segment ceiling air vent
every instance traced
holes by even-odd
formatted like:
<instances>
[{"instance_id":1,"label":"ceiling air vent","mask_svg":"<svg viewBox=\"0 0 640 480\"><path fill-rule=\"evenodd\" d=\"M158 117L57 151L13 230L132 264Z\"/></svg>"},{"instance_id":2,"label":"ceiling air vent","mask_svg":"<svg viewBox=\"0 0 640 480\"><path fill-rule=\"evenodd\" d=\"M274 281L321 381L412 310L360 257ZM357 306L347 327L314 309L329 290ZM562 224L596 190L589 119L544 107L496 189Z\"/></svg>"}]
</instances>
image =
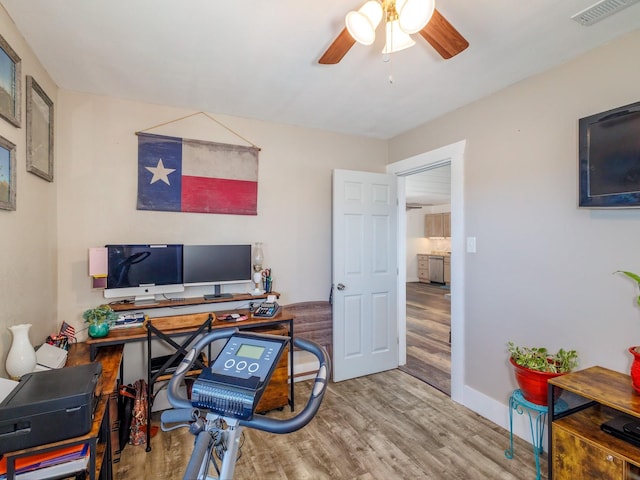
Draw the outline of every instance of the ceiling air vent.
<instances>
[{"instance_id":1,"label":"ceiling air vent","mask_svg":"<svg viewBox=\"0 0 640 480\"><path fill-rule=\"evenodd\" d=\"M596 23L601 20L618 12L623 9L636 3L640 0L601 0L590 7L572 16L571 19L572 19L584 26L589 26Z\"/></svg>"}]
</instances>

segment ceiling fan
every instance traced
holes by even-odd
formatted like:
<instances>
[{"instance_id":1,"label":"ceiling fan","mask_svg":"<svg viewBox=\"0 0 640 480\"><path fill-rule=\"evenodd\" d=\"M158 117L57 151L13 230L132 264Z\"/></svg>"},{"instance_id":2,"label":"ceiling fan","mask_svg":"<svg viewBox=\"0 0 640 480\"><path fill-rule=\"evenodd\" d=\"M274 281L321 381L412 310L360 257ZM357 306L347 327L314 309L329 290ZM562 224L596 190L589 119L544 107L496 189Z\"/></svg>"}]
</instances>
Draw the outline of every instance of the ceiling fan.
<instances>
[{"instance_id":1,"label":"ceiling fan","mask_svg":"<svg viewBox=\"0 0 640 480\"><path fill-rule=\"evenodd\" d=\"M375 30L384 17L386 43L382 53L387 54L399 51L415 44L410 35L418 32L444 59L449 59L466 49L469 45L468 41L435 9L435 0L369 0L357 11L350 11L345 18L345 27L317 62L323 64L338 64L356 42L366 45L371 45L375 39Z\"/></svg>"}]
</instances>

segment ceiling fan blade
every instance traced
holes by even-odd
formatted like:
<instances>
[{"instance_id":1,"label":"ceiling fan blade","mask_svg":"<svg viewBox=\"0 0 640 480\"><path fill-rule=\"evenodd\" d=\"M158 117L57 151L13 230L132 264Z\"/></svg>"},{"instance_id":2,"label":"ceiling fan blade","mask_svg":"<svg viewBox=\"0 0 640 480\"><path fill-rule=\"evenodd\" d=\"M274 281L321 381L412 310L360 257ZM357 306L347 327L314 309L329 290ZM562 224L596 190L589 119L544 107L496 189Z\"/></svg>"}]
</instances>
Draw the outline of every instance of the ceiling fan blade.
<instances>
[{"instance_id":1,"label":"ceiling fan blade","mask_svg":"<svg viewBox=\"0 0 640 480\"><path fill-rule=\"evenodd\" d=\"M351 36L345 27L342 31L329 47L318 61L321 64L338 64L344 56L355 43L355 39Z\"/></svg>"},{"instance_id":2,"label":"ceiling fan blade","mask_svg":"<svg viewBox=\"0 0 640 480\"><path fill-rule=\"evenodd\" d=\"M468 41L435 9L433 15L427 25L418 33L445 59L449 59L466 49L469 45Z\"/></svg>"}]
</instances>

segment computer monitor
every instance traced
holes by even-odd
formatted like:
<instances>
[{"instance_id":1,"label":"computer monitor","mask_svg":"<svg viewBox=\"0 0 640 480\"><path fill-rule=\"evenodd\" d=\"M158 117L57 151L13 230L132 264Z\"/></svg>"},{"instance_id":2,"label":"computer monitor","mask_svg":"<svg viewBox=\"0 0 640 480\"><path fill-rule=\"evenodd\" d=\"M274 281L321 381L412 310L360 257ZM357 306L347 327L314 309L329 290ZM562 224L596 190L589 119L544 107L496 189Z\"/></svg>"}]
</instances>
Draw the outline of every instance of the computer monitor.
<instances>
[{"instance_id":1,"label":"computer monitor","mask_svg":"<svg viewBox=\"0 0 640 480\"><path fill-rule=\"evenodd\" d=\"M104 298L112 298L133 296L135 304L142 305L156 303L155 295L183 292L183 245L107 245L107 286L104 292Z\"/></svg>"},{"instance_id":2,"label":"computer monitor","mask_svg":"<svg viewBox=\"0 0 640 480\"><path fill-rule=\"evenodd\" d=\"M184 278L184 286L214 286L214 292L212 296L219 297L229 297L231 294L222 294L220 286L224 284L236 284L252 282L252 250L251 245L184 245L183 256Z\"/></svg>"}]
</instances>

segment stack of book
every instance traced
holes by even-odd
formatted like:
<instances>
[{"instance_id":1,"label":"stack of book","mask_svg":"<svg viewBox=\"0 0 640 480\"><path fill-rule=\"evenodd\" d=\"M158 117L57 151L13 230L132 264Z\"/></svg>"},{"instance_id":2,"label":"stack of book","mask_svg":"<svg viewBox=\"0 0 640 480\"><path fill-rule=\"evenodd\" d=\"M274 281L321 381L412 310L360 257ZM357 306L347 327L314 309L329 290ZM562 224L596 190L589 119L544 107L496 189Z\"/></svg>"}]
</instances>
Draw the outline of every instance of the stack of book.
<instances>
[{"instance_id":1,"label":"stack of book","mask_svg":"<svg viewBox=\"0 0 640 480\"><path fill-rule=\"evenodd\" d=\"M145 319L145 313L141 312L132 313L120 314L118 318L114 324L109 328L116 329L131 328L143 326Z\"/></svg>"},{"instance_id":2,"label":"stack of book","mask_svg":"<svg viewBox=\"0 0 640 480\"><path fill-rule=\"evenodd\" d=\"M36 480L44 478L61 478L79 472L86 470L89 458L89 449L88 444L80 444L15 459L16 480ZM0 461L0 480L7 480L7 461L5 456Z\"/></svg>"}]
</instances>

